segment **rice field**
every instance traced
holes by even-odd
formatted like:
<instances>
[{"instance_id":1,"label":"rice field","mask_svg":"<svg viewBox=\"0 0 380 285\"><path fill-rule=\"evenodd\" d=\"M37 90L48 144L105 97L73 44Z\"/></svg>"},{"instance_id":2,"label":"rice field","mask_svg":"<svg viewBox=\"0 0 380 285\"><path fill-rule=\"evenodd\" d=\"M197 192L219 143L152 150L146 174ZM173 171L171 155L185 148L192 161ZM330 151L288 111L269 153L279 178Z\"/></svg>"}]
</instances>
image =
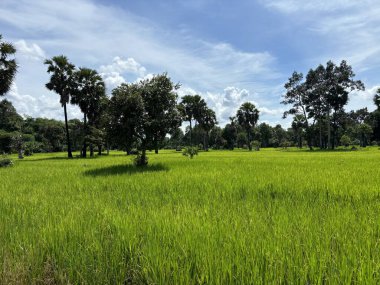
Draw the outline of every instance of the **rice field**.
<instances>
[{"instance_id":1,"label":"rice field","mask_svg":"<svg viewBox=\"0 0 380 285\"><path fill-rule=\"evenodd\" d=\"M203 152L191 160L174 151L162 151L157 155L149 153L150 165L145 169L135 168L123 152L113 152L109 155L90 159L65 160L65 154L38 154L20 161L16 160L13 167L0 170L0 284L380 284L380 150L374 147L358 151L337 151L331 152L264 149L256 153L240 150Z\"/></svg>"}]
</instances>

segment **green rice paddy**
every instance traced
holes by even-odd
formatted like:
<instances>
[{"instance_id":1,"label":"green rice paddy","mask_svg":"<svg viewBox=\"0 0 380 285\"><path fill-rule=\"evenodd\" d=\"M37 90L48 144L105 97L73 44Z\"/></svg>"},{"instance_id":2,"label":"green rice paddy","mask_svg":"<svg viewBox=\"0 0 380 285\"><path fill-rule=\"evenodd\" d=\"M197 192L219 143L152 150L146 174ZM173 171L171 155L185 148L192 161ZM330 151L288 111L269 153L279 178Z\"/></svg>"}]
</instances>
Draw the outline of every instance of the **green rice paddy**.
<instances>
[{"instance_id":1,"label":"green rice paddy","mask_svg":"<svg viewBox=\"0 0 380 285\"><path fill-rule=\"evenodd\" d=\"M157 155L149 153L150 165L145 169L132 167L131 158L120 152L92 159L66 159L64 154L38 154L20 161L16 160L13 167L0 170L0 284L380 284L380 152L377 147L358 151L337 151L331 152L264 149L258 152L238 151L205 151L191 161L175 151L162 151Z\"/></svg>"}]
</instances>

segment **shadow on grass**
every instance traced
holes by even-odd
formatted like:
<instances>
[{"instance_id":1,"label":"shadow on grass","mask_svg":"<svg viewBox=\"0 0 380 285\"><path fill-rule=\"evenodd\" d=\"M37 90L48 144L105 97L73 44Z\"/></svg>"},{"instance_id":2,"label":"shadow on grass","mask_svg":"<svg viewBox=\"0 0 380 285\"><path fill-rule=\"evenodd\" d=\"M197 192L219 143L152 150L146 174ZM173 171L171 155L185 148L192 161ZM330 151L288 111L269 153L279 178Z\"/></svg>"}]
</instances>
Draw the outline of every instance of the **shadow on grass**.
<instances>
[{"instance_id":1,"label":"shadow on grass","mask_svg":"<svg viewBox=\"0 0 380 285\"><path fill-rule=\"evenodd\" d=\"M76 160L91 160L100 158L108 155L104 155L98 156L100 155L96 155L92 157L88 156L85 158L83 158L79 156L74 156L73 158L69 158L66 156L55 156L49 157L35 158L35 156L25 156L24 159L19 160L19 161L26 162L48 161L60 161L65 160L69 161Z\"/></svg>"},{"instance_id":2,"label":"shadow on grass","mask_svg":"<svg viewBox=\"0 0 380 285\"><path fill-rule=\"evenodd\" d=\"M94 176L92 177L101 176L106 176L119 175L126 174L131 175L141 173L157 172L164 171L168 171L169 169L165 166L161 164L152 164L154 165L149 165L145 167L137 167L133 165L116 165L100 168L93 169L85 171L84 174L86 176Z\"/></svg>"}]
</instances>

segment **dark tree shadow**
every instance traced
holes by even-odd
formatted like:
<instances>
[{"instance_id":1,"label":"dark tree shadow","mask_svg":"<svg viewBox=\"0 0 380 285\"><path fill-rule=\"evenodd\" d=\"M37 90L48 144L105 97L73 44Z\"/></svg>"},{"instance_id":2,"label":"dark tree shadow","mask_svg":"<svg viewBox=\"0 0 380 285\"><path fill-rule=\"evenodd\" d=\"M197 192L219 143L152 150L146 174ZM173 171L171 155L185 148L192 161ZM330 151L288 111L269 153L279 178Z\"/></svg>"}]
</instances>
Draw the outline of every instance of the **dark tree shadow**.
<instances>
[{"instance_id":1,"label":"dark tree shadow","mask_svg":"<svg viewBox=\"0 0 380 285\"><path fill-rule=\"evenodd\" d=\"M82 173L86 176L94 176L92 177L100 176L104 176L119 175L126 174L131 175L139 173L157 172L164 171L168 171L169 169L165 166L161 164L152 164L154 165L150 165L143 167L139 167L132 165L114 165L106 167L87 170Z\"/></svg>"},{"instance_id":2,"label":"dark tree shadow","mask_svg":"<svg viewBox=\"0 0 380 285\"><path fill-rule=\"evenodd\" d=\"M20 159L19 161L26 162L48 161L60 161L65 160L69 161L76 160L90 160L99 159L104 155L98 156L100 155L96 155L92 157L88 156L85 158L83 158L78 155L71 158L66 157L68 156L54 156L50 157L36 158L33 156L25 156L24 159Z\"/></svg>"},{"instance_id":3,"label":"dark tree shadow","mask_svg":"<svg viewBox=\"0 0 380 285\"><path fill-rule=\"evenodd\" d=\"M65 160L72 160L77 158L70 158L70 159L67 157L49 157L39 158L35 158L32 156L25 156L24 159L20 159L19 161L25 162L29 162L46 161L51 161L58 160L56 161Z\"/></svg>"}]
</instances>

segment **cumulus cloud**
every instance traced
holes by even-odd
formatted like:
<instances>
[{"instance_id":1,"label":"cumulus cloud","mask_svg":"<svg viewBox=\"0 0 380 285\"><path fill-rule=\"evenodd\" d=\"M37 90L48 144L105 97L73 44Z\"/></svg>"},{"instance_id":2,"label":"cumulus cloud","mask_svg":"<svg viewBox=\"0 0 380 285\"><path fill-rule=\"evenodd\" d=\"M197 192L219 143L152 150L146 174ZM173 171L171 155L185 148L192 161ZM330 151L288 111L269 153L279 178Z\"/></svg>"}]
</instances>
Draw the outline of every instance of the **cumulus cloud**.
<instances>
[{"instance_id":1,"label":"cumulus cloud","mask_svg":"<svg viewBox=\"0 0 380 285\"><path fill-rule=\"evenodd\" d=\"M99 69L100 74L103 78L105 82L108 89L112 89L127 81L123 75L126 73L131 74L135 76L139 76L139 80L145 78L146 74L146 68L139 63L133 58L128 58L125 60L118 56L115 56L111 64L107 65L101 65Z\"/></svg>"},{"instance_id":2,"label":"cumulus cloud","mask_svg":"<svg viewBox=\"0 0 380 285\"><path fill-rule=\"evenodd\" d=\"M42 117L59 119L63 120L63 110L61 105L59 101L58 95L54 96L50 96L44 94L38 97L33 96L20 92L18 86L14 83L13 83L10 90L6 95L6 98L10 100L15 107L18 113L23 116ZM82 116L80 111L78 107L69 105L67 110L69 118L78 118Z\"/></svg>"},{"instance_id":3,"label":"cumulus cloud","mask_svg":"<svg viewBox=\"0 0 380 285\"><path fill-rule=\"evenodd\" d=\"M350 93L349 101L348 105L346 109L350 110L354 110L367 107L370 110L374 110L375 108L373 101L374 96L379 88L380 88L380 85L376 85L368 88L364 91L354 91Z\"/></svg>"},{"instance_id":4,"label":"cumulus cloud","mask_svg":"<svg viewBox=\"0 0 380 285\"><path fill-rule=\"evenodd\" d=\"M17 54L21 54L23 56L33 60L43 60L46 58L46 54L44 50L38 45L36 43L26 44L28 43L24 40L19 40L14 43L15 46L17 51Z\"/></svg>"},{"instance_id":5,"label":"cumulus cloud","mask_svg":"<svg viewBox=\"0 0 380 285\"><path fill-rule=\"evenodd\" d=\"M114 72L121 73L127 72L135 74L139 76L144 76L146 72L146 68L144 67L133 58L128 58L125 60L118 56L115 56L113 60L112 64L100 66L99 71L102 73L110 73Z\"/></svg>"}]
</instances>

